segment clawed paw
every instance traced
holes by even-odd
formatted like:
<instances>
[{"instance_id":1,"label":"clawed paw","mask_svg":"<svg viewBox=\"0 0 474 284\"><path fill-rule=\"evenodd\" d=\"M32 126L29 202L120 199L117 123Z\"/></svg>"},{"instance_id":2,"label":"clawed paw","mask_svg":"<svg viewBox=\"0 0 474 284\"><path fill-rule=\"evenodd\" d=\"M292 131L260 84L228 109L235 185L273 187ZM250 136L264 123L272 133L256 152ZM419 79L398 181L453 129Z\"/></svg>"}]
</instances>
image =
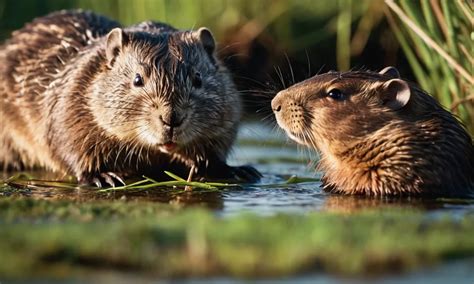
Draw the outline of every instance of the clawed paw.
<instances>
[{"instance_id":1,"label":"clawed paw","mask_svg":"<svg viewBox=\"0 0 474 284\"><path fill-rule=\"evenodd\" d=\"M238 167L231 167L232 171L233 178L234 178L238 181L251 183L259 181L262 177L261 173L251 166L240 166Z\"/></svg>"},{"instance_id":2,"label":"clawed paw","mask_svg":"<svg viewBox=\"0 0 474 284\"><path fill-rule=\"evenodd\" d=\"M105 173L100 173L86 180L85 183L89 184L93 184L99 188L105 187L107 186L116 187L116 185L126 185L122 178L118 175L116 173L110 172L103 172Z\"/></svg>"}]
</instances>

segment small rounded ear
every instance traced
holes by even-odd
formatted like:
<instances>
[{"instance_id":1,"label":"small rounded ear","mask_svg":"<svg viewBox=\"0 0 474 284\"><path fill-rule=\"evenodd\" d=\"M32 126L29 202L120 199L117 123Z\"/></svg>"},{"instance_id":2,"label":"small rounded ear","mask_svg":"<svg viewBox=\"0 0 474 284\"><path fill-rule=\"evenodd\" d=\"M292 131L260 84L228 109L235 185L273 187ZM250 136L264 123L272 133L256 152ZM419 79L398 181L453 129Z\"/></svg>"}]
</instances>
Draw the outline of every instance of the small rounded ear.
<instances>
[{"instance_id":1,"label":"small rounded ear","mask_svg":"<svg viewBox=\"0 0 474 284\"><path fill-rule=\"evenodd\" d=\"M411 95L411 91L408 83L400 79L393 79L386 82L382 85L382 93L381 97L383 101L383 104L387 106L393 110L398 110L402 108L407 104L409 100Z\"/></svg>"},{"instance_id":2,"label":"small rounded ear","mask_svg":"<svg viewBox=\"0 0 474 284\"><path fill-rule=\"evenodd\" d=\"M379 74L389 76L393 78L400 78L400 75L398 71L395 67L391 66L387 66L389 67L386 67L379 72Z\"/></svg>"},{"instance_id":3,"label":"small rounded ear","mask_svg":"<svg viewBox=\"0 0 474 284\"><path fill-rule=\"evenodd\" d=\"M214 38L210 30L204 27L200 27L195 33L196 38L200 41L207 53L212 57L216 46Z\"/></svg>"},{"instance_id":4,"label":"small rounded ear","mask_svg":"<svg viewBox=\"0 0 474 284\"><path fill-rule=\"evenodd\" d=\"M128 41L128 37L126 33L120 28L113 28L115 29L111 30L107 36L106 49L106 55L109 67L112 67L114 63L117 56L122 52L123 48L127 43Z\"/></svg>"}]
</instances>

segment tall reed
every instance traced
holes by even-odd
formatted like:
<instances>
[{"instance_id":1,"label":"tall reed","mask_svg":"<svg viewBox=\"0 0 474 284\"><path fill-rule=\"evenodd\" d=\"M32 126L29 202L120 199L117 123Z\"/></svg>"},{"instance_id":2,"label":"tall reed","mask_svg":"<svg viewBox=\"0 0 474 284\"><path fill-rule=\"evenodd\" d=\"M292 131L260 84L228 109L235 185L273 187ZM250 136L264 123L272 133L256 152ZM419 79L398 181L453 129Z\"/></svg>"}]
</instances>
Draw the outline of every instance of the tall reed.
<instances>
[{"instance_id":1,"label":"tall reed","mask_svg":"<svg viewBox=\"0 0 474 284\"><path fill-rule=\"evenodd\" d=\"M387 7L385 13L393 30L420 85L459 117L467 126L471 133L474 133L474 86L473 68L474 60L472 52L474 47L472 36L473 32L474 18L472 8L467 1L457 0L450 1L446 0L422 0L418 1L404 0L385 0Z\"/></svg>"}]
</instances>

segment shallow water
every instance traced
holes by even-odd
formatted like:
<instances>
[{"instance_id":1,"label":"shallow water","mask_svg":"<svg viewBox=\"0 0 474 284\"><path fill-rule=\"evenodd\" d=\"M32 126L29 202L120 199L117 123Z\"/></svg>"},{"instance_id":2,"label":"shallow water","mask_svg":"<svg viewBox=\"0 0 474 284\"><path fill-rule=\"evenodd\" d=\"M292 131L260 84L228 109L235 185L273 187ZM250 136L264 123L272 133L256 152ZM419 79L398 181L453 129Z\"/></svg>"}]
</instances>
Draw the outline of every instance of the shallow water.
<instances>
[{"instance_id":1,"label":"shallow water","mask_svg":"<svg viewBox=\"0 0 474 284\"><path fill-rule=\"evenodd\" d=\"M227 217L243 212L250 212L265 216L281 213L290 213L303 214L314 211L333 211L349 213L369 208L383 210L389 208L421 209L430 219L447 212L454 218L474 211L474 199L430 199L408 198L367 198L329 194L321 190L319 181L291 184L285 184L286 179L293 175L318 179L322 174L313 169L318 158L315 153L310 153L307 149L299 148L277 129L263 126L259 123L245 123L241 129L237 145L230 157L229 163L233 165L251 164L257 168L264 176L259 183L243 185L239 188L227 188L217 191L194 190L190 192L174 189L161 189L100 193L93 189L82 188L68 189L30 185L19 190L15 188L0 191L0 195L23 195L43 199L65 199L86 202L93 200L112 200L116 199L153 201L172 204L185 207L199 205L210 209L220 216ZM424 269L395 275L385 275L380 279L345 279L330 274L322 273L279 279L271 279L249 282L256 283L447 283L455 274L456 283L469 283L474 276L472 269L473 259L467 259L452 263L445 263ZM176 282L189 283L249 283L245 280L225 278L183 279ZM44 180L57 180L62 178L50 173L32 172L33 178ZM109 282L124 278L122 274L114 272L109 274L99 274ZM131 279L139 282L151 280L141 275L131 275ZM74 278L68 280L75 283Z\"/></svg>"},{"instance_id":2,"label":"shallow water","mask_svg":"<svg viewBox=\"0 0 474 284\"><path fill-rule=\"evenodd\" d=\"M333 211L352 212L356 210L369 208L380 209L394 207L425 209L427 214L435 216L440 212L450 211L454 216L474 210L474 200L401 198L367 198L329 194L321 190L319 181L294 184L285 184L286 179L292 175L303 177L319 178L322 174L315 171L315 162L318 158L315 153L297 146L292 142L278 129L263 125L257 122L250 122L243 125L239 133L239 138L236 146L230 156L229 163L233 165L251 164L257 168L264 176L259 183L243 185L239 188L228 188L218 191L207 191L197 190L190 192L185 192L173 189L164 189L99 193L93 189L77 189L73 190L31 185L20 193L37 198L52 199L72 199L85 202L89 200L100 199L108 199L147 200L186 206L199 204L211 209L221 216L229 216L243 211L247 211L263 215L270 215L278 213L304 213L312 211ZM33 176L38 179L55 180L59 178L50 173L34 172Z\"/></svg>"},{"instance_id":3,"label":"shallow water","mask_svg":"<svg viewBox=\"0 0 474 284\"><path fill-rule=\"evenodd\" d=\"M298 277L294 277L286 279L273 279L246 281L241 280L221 278L182 280L183 281L173 281L173 283L192 284L242 284L246 283L271 284L312 284L316 283L323 284L398 284L408 283L425 284L446 284L453 280L453 275L456 275L454 283L461 284L473 284L473 278L472 268L474 265L474 259L469 260L452 262L443 266L427 268L414 272L408 272L401 275L385 275L384 277L362 278L351 278L337 277L319 274L317 275L307 275Z\"/></svg>"}]
</instances>

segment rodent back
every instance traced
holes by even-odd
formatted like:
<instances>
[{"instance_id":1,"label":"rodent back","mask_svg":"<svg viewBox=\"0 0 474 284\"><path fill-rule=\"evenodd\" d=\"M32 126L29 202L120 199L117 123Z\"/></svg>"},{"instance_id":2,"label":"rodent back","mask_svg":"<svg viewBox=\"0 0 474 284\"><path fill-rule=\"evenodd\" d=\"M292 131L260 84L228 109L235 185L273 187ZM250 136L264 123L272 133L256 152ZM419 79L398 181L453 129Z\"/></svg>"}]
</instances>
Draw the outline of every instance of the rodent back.
<instances>
[{"instance_id":1,"label":"rodent back","mask_svg":"<svg viewBox=\"0 0 474 284\"><path fill-rule=\"evenodd\" d=\"M4 76L8 76L10 85L10 91L24 95L33 95L42 94L50 83L54 80L56 75L66 68L70 60L74 59L80 50L89 45L102 36L106 35L113 27L119 27L118 23L105 17L89 12L77 10L72 11L59 11L34 20L23 28L12 33L12 37L3 45L5 56L5 72Z\"/></svg>"}]
</instances>

